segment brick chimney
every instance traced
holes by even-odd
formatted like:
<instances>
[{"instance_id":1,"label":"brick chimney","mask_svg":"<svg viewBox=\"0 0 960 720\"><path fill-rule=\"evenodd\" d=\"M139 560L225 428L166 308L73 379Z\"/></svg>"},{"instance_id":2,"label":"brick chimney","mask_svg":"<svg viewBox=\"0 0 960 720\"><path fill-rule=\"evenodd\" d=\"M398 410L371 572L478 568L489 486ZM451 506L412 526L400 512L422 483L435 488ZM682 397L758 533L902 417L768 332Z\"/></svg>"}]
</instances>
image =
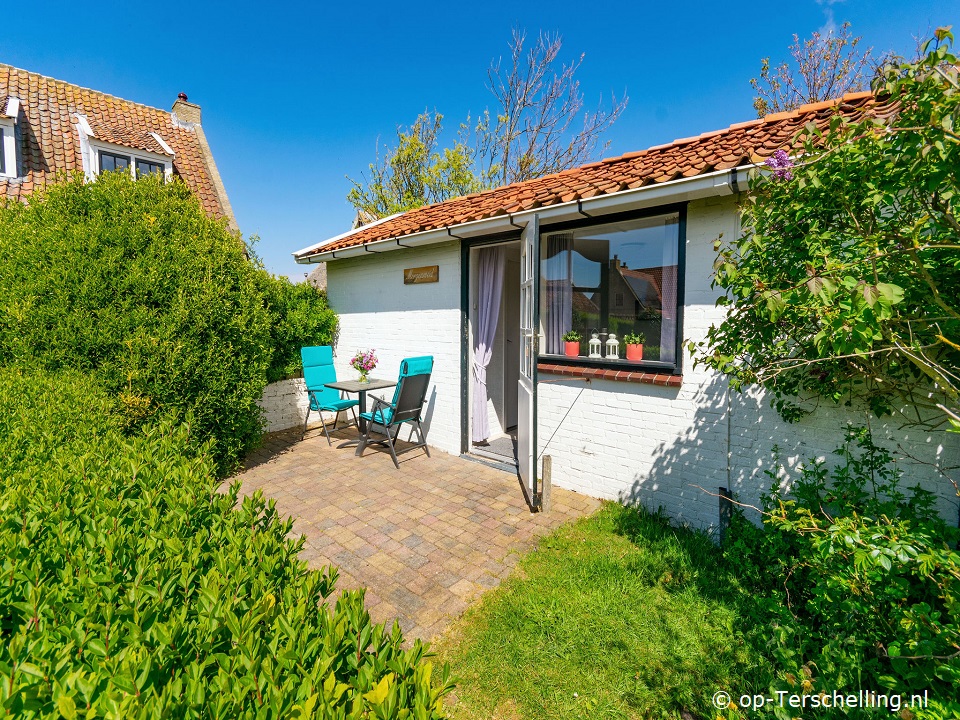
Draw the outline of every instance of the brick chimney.
<instances>
[{"instance_id":1,"label":"brick chimney","mask_svg":"<svg viewBox=\"0 0 960 720\"><path fill-rule=\"evenodd\" d=\"M181 92L173 105L172 109L179 119L186 122L197 124L201 124L201 106L189 102L186 94Z\"/></svg>"},{"instance_id":2,"label":"brick chimney","mask_svg":"<svg viewBox=\"0 0 960 720\"><path fill-rule=\"evenodd\" d=\"M181 123L185 123L190 132L196 135L206 169L229 225L231 229L238 230L237 223L224 186L201 124L201 107L188 101L186 93L180 92L172 107L172 112Z\"/></svg>"}]
</instances>

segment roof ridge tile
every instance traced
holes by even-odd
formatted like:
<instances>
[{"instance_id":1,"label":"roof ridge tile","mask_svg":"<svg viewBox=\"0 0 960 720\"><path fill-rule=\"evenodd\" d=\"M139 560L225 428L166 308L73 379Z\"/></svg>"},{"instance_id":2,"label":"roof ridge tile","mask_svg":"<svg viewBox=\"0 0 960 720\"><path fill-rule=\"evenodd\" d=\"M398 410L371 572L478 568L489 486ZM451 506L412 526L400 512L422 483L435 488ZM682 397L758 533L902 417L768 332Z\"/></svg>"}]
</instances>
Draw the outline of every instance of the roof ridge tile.
<instances>
[{"instance_id":1,"label":"roof ridge tile","mask_svg":"<svg viewBox=\"0 0 960 720\"><path fill-rule=\"evenodd\" d=\"M19 73L24 73L31 76L69 88L78 89L82 91L91 93L127 104L171 115L172 111L126 99L106 92L97 90L56 78L5 63L0 63L0 68L8 68Z\"/></svg>"}]
</instances>

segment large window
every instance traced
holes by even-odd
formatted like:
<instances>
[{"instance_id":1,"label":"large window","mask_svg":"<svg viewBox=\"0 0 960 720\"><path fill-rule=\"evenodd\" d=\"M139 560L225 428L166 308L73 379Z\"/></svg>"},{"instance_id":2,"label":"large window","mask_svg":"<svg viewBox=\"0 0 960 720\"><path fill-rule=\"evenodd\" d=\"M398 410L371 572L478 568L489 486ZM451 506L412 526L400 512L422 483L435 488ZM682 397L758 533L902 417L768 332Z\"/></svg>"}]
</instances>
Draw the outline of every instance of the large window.
<instances>
[{"instance_id":1,"label":"large window","mask_svg":"<svg viewBox=\"0 0 960 720\"><path fill-rule=\"evenodd\" d=\"M680 220L679 212L558 231L544 230L541 235L541 321L545 342L541 354L571 357L562 338L571 330L582 336L576 356L592 362L635 363L626 359L626 335L644 335L642 362L677 364L677 337L680 307L678 303ZM589 342L595 332L603 346L598 357ZM612 354L607 345L611 335L616 335L617 345Z\"/></svg>"}]
</instances>

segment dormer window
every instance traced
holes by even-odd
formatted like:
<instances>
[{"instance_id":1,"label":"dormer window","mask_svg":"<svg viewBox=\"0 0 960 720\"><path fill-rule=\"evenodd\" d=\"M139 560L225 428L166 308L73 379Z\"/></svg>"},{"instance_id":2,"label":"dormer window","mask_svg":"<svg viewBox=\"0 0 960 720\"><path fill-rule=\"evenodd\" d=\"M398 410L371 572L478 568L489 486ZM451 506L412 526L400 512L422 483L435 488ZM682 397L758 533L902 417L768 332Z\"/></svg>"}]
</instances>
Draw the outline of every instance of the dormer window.
<instances>
[{"instance_id":1,"label":"dormer window","mask_svg":"<svg viewBox=\"0 0 960 720\"><path fill-rule=\"evenodd\" d=\"M121 170L131 172L136 177L153 174L165 175L172 170L169 160L162 160L158 157L151 158L141 157L132 153L120 152L112 148L108 150L97 147L93 147L94 152L99 156L98 172L104 172Z\"/></svg>"},{"instance_id":2,"label":"dormer window","mask_svg":"<svg viewBox=\"0 0 960 720\"><path fill-rule=\"evenodd\" d=\"M131 169L131 164L137 176L153 174L164 174L166 169L165 163L123 154L101 150L99 154L99 172Z\"/></svg>"},{"instance_id":3,"label":"dormer window","mask_svg":"<svg viewBox=\"0 0 960 720\"><path fill-rule=\"evenodd\" d=\"M146 175L160 174L167 180L172 179L174 154L173 150L156 132L143 132L136 138L137 146L122 145L112 141L117 134L106 126L99 126L101 135L96 136L87 118L81 114L76 114L81 153L84 171L88 180L93 181L97 175L103 172L120 171L130 172L134 178Z\"/></svg>"},{"instance_id":4,"label":"dormer window","mask_svg":"<svg viewBox=\"0 0 960 720\"><path fill-rule=\"evenodd\" d=\"M136 159L135 167L137 175L144 175L157 173L160 174L164 174L165 168L163 164L141 159Z\"/></svg>"}]
</instances>

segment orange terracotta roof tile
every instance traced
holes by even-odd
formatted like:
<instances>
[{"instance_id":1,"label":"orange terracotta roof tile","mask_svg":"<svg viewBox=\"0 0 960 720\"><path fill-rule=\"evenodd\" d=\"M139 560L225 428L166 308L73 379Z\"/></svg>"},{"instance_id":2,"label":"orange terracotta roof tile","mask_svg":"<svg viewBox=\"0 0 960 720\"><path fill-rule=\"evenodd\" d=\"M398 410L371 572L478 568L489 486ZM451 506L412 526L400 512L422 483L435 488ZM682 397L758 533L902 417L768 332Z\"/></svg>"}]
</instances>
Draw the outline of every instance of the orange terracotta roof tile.
<instances>
[{"instance_id":1,"label":"orange terracotta roof tile","mask_svg":"<svg viewBox=\"0 0 960 720\"><path fill-rule=\"evenodd\" d=\"M169 155L148 130L138 127L115 126L96 118L87 118L89 124L94 133L96 139L134 149L145 150L154 153L164 155Z\"/></svg>"},{"instance_id":2,"label":"orange terracotta roof tile","mask_svg":"<svg viewBox=\"0 0 960 720\"><path fill-rule=\"evenodd\" d=\"M585 199L680 178L689 178L716 170L724 170L762 162L810 123L825 129L834 113L839 112L852 116L869 110L883 116L888 107L879 105L870 93L853 93L834 100L802 106L797 109L734 125L727 128L587 164L581 167L412 210L382 223L365 228L315 249L305 256L482 219L499 214L514 213L578 199Z\"/></svg>"},{"instance_id":3,"label":"orange terracotta roof tile","mask_svg":"<svg viewBox=\"0 0 960 720\"><path fill-rule=\"evenodd\" d=\"M173 169L199 198L205 210L210 214L219 217L227 216L207 167L197 133L183 123L175 122L171 112L143 105L0 63L0 99L15 97L20 100L19 124L20 128L19 166L23 175L14 179L0 179L0 197L22 199L53 181L60 175L83 170L77 115L84 116L97 140L138 150L170 156L151 134L156 132L174 152Z\"/></svg>"},{"instance_id":4,"label":"orange terracotta roof tile","mask_svg":"<svg viewBox=\"0 0 960 720\"><path fill-rule=\"evenodd\" d=\"M853 115L869 111L883 117L889 107L879 105L870 93L853 93L833 100L802 106L794 110L732 125L727 128L587 164L581 167L412 210L382 223L355 232L311 251L310 255L453 225L626 190L762 162L810 123L824 129L835 112Z\"/></svg>"}]
</instances>

